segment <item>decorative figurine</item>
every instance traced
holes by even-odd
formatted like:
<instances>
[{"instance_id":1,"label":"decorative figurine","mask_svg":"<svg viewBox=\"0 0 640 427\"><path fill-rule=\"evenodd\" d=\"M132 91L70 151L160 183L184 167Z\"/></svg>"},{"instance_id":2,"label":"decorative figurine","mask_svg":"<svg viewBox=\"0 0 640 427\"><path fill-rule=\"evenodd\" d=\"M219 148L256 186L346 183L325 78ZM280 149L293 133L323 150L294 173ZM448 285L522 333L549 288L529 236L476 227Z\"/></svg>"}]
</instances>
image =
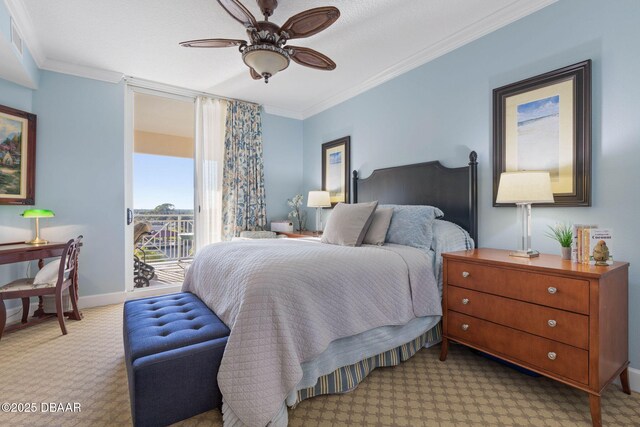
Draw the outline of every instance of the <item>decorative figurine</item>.
<instances>
[{"instance_id":1,"label":"decorative figurine","mask_svg":"<svg viewBox=\"0 0 640 427\"><path fill-rule=\"evenodd\" d=\"M606 244L604 240L599 240L593 250L593 258L595 261L595 265L606 266L609 258L609 249Z\"/></svg>"}]
</instances>

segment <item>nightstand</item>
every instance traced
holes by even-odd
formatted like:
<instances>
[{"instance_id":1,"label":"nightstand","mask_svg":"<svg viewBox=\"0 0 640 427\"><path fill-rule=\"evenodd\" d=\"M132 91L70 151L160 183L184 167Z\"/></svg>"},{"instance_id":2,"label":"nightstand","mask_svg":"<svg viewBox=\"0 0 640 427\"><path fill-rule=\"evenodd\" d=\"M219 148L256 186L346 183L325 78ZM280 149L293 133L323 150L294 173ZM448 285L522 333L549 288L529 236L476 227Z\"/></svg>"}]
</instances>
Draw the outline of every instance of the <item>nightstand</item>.
<instances>
[{"instance_id":1,"label":"nightstand","mask_svg":"<svg viewBox=\"0 0 640 427\"><path fill-rule=\"evenodd\" d=\"M446 360L450 340L482 351L589 393L592 422L594 426L601 426L600 396L606 386L619 376L625 393L630 394L628 375L628 263L616 262L608 267L573 263L556 256L542 254L538 257L529 259L510 257L507 251L492 249L478 249L443 254L443 340L440 360Z\"/></svg>"},{"instance_id":2,"label":"nightstand","mask_svg":"<svg viewBox=\"0 0 640 427\"><path fill-rule=\"evenodd\" d=\"M296 238L317 237L321 237L322 235L322 231L318 232L305 230L306 231L288 232L277 232L278 235L283 235L289 238Z\"/></svg>"}]
</instances>

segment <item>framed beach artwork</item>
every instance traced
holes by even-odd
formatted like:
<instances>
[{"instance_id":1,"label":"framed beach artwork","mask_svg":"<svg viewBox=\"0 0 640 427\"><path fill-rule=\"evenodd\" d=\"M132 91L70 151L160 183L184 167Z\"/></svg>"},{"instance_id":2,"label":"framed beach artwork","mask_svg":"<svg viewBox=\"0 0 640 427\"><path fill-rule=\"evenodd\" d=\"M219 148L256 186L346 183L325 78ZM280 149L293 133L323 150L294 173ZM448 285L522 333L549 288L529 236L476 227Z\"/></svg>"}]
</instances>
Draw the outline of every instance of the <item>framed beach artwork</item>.
<instances>
[{"instance_id":1,"label":"framed beach artwork","mask_svg":"<svg viewBox=\"0 0 640 427\"><path fill-rule=\"evenodd\" d=\"M350 184L349 180L350 160L350 137L348 136L336 140L322 144L322 191L329 191L332 207L340 202L349 203L350 199Z\"/></svg>"},{"instance_id":2,"label":"framed beach artwork","mask_svg":"<svg viewBox=\"0 0 640 427\"><path fill-rule=\"evenodd\" d=\"M0 106L0 204L10 205L35 205L35 164L36 130L36 115L4 106Z\"/></svg>"},{"instance_id":3,"label":"framed beach artwork","mask_svg":"<svg viewBox=\"0 0 640 427\"><path fill-rule=\"evenodd\" d=\"M493 90L493 134L494 140L493 206L513 206L509 204L495 203L501 173L507 171L544 170L550 173L555 203L540 204L544 206L591 206L591 59L569 66Z\"/></svg>"}]
</instances>

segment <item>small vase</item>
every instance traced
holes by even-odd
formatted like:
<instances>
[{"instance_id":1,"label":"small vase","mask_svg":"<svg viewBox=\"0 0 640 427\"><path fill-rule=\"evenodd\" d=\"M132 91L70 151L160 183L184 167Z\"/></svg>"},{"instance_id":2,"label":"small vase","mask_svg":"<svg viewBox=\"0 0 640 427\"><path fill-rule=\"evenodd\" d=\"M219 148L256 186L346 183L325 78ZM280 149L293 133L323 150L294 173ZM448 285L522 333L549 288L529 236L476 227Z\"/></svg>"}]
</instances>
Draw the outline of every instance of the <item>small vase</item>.
<instances>
[{"instance_id":1,"label":"small vase","mask_svg":"<svg viewBox=\"0 0 640 427\"><path fill-rule=\"evenodd\" d=\"M561 247L561 255L563 260L571 260L571 247Z\"/></svg>"}]
</instances>

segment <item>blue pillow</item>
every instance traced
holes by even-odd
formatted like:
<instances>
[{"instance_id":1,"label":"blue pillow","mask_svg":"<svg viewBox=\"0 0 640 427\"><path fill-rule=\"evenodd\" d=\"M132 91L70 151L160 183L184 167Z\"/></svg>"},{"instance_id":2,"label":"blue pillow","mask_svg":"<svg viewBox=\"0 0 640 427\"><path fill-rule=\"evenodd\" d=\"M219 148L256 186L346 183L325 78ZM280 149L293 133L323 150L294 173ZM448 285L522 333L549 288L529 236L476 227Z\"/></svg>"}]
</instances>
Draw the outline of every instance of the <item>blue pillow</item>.
<instances>
[{"instance_id":1,"label":"blue pillow","mask_svg":"<svg viewBox=\"0 0 640 427\"><path fill-rule=\"evenodd\" d=\"M394 210L390 225L386 237L386 242L421 248L430 249L433 239L433 232L432 227L434 219L444 216L443 212L436 207L423 205L382 205L379 207L392 207Z\"/></svg>"}]
</instances>

